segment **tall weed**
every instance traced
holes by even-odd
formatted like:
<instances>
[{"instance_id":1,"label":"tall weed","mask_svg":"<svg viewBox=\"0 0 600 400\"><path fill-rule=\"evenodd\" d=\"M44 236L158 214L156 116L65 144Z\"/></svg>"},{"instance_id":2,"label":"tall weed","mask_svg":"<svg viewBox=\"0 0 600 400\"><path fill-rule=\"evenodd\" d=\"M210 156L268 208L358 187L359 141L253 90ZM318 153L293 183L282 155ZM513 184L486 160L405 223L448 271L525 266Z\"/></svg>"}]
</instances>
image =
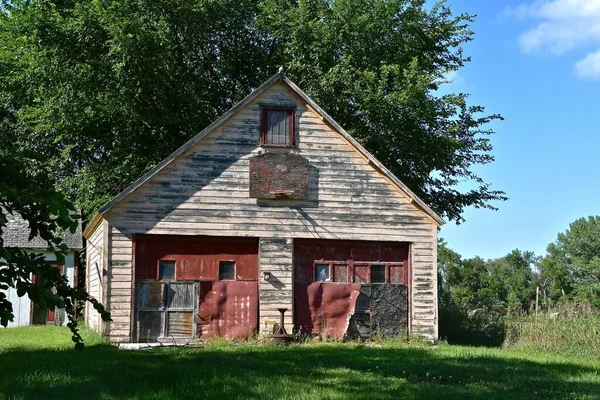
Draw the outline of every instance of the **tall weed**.
<instances>
[{"instance_id":1,"label":"tall weed","mask_svg":"<svg viewBox=\"0 0 600 400\"><path fill-rule=\"evenodd\" d=\"M582 357L600 357L600 313L585 303L564 303L546 311L540 312L537 317L532 312L527 316L506 316L506 337L502 347L532 349L556 352Z\"/></svg>"}]
</instances>

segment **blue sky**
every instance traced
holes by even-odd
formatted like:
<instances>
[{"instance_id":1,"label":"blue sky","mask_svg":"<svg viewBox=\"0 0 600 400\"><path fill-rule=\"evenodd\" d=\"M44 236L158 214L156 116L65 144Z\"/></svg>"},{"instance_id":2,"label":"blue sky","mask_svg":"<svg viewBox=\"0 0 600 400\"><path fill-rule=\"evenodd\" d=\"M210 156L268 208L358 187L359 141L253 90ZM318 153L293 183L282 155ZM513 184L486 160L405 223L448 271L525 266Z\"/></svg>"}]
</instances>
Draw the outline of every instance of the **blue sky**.
<instances>
[{"instance_id":1,"label":"blue sky","mask_svg":"<svg viewBox=\"0 0 600 400\"><path fill-rule=\"evenodd\" d=\"M600 0L548 0L544 1L480 0L448 0L454 13L468 12L479 15L472 27L476 33L475 40L463 48L473 61L455 75L450 90L470 93L473 103L485 106L489 113L501 113L506 120L490 124L496 132L492 139L496 161L490 165L476 167L475 171L495 188L506 192L510 200L496 204L500 211L469 209L464 215L467 221L459 226L448 222L439 233L448 243L449 247L466 257L478 255L487 258L501 257L513 249L529 250L544 256L547 245L568 228L569 223L582 216L600 215Z\"/></svg>"}]
</instances>

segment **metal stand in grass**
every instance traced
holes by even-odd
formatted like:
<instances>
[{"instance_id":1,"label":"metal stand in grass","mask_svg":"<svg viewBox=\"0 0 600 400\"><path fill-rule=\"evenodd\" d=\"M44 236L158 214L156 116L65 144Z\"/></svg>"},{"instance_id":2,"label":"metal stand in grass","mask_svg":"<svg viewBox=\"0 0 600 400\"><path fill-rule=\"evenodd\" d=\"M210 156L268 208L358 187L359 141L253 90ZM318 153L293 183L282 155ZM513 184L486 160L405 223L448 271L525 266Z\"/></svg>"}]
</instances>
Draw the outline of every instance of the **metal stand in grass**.
<instances>
[{"instance_id":1,"label":"metal stand in grass","mask_svg":"<svg viewBox=\"0 0 600 400\"><path fill-rule=\"evenodd\" d=\"M274 324L273 334L269 335L269 336L275 344L284 344L286 345L292 342L294 338L294 335L288 334L284 326L284 314L289 309L285 308L277 308L280 313L280 324Z\"/></svg>"}]
</instances>

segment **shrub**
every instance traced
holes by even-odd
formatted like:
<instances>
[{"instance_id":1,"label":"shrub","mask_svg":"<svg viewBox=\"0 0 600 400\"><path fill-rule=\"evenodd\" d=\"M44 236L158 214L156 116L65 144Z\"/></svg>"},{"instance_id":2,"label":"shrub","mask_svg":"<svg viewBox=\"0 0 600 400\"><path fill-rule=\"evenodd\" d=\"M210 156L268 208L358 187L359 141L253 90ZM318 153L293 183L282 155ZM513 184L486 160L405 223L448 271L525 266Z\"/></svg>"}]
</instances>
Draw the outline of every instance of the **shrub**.
<instances>
[{"instance_id":1,"label":"shrub","mask_svg":"<svg viewBox=\"0 0 600 400\"><path fill-rule=\"evenodd\" d=\"M463 308L452 306L440 308L439 326L441 339L445 340L450 344L471 345L478 346L499 347L503 344L505 337L505 328L504 317L501 312L482 308L469 311Z\"/></svg>"}]
</instances>

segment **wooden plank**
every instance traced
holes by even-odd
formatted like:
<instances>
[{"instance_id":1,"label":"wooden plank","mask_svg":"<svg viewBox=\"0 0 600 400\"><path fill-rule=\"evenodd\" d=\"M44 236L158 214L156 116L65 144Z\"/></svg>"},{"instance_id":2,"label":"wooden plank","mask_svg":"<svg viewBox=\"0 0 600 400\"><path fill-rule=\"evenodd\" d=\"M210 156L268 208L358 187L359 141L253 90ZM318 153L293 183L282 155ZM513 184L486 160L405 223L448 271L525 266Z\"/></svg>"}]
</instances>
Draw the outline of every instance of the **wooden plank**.
<instances>
[{"instance_id":1,"label":"wooden plank","mask_svg":"<svg viewBox=\"0 0 600 400\"><path fill-rule=\"evenodd\" d=\"M249 158L258 153L258 99L243 108L169 165L111 210L111 222L120 229L111 256L114 277L131 277L126 272L131 264L131 233L191 235L239 236L273 238L261 243L261 271L271 270L284 287L276 289L272 284L259 283L263 302L274 305L291 304L291 300L283 301L273 299L290 296L291 274L288 270L292 257L286 257L289 247L286 242L274 238L315 238L406 241L412 243L413 300L415 305L423 303L426 308L413 316L412 325L427 321L425 314L437 315L436 303L431 300L436 293L436 227L430 217L407 195L400 192L393 181L386 177L363 155L356 153L348 140L332 130L331 126L302 102L298 104L298 149L292 150L307 158L310 165L318 170L318 178L309 181L309 194L314 200L300 203L277 201L266 204L248 198ZM299 97L283 85L275 84L263 93L266 99L283 98L298 101ZM265 318L278 317L277 310L261 310L261 324Z\"/></svg>"}]
</instances>

